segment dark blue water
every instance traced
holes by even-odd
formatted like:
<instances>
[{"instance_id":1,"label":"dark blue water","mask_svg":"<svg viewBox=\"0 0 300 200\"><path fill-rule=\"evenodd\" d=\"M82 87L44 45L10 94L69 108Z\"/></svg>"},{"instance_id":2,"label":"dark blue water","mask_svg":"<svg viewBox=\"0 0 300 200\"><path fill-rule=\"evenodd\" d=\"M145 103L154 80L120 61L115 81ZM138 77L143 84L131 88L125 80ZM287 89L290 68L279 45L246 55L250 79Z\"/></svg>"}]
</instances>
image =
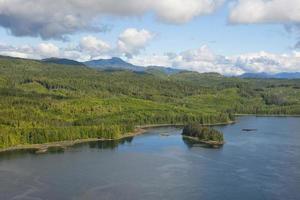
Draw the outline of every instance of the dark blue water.
<instances>
[{"instance_id":1,"label":"dark blue water","mask_svg":"<svg viewBox=\"0 0 300 200\"><path fill-rule=\"evenodd\" d=\"M164 199L213 200L217 199L240 200L269 200L293 200L300 199L300 118L286 117L241 117L235 125L217 127L224 132L226 143L221 149L211 149L204 146L192 144L188 141L184 141L180 135L181 130L176 128L164 128L150 129L146 134L124 140L112 142L95 142L77 145L62 152L58 151L41 155L22 151L0 154L0 200L19 199L25 200L30 199L101 199L124 200L149 199L153 200ZM243 132L242 128L254 128L259 130L253 132ZM160 133L167 133L171 136L161 136Z\"/></svg>"}]
</instances>

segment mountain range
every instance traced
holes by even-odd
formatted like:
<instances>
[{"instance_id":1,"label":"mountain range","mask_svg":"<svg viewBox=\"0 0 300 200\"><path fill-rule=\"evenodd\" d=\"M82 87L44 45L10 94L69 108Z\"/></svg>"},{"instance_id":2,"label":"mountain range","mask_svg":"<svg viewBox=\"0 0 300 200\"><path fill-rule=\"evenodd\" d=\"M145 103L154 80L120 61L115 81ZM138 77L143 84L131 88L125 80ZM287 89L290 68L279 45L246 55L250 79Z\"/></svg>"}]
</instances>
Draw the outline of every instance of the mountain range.
<instances>
[{"instance_id":1,"label":"mountain range","mask_svg":"<svg viewBox=\"0 0 300 200\"><path fill-rule=\"evenodd\" d=\"M62 58L58 58L52 57L53 58L48 58L41 60L41 62L57 64L66 65L81 66L85 66L96 69L108 71L121 70L125 70L142 73L150 73L159 75L160 74L168 74L166 75L176 74L182 72L189 70L176 69L176 68L160 66L149 66L145 67L132 64L125 61L117 57L113 57L109 59L101 59L93 60L85 62L79 62L74 60ZM300 79L300 72L283 72L274 74L262 72L260 73L245 73L236 77L242 78L261 79ZM218 76L222 76L220 73ZM3 57L8 57L6 56L0 56ZM209 72L205 74L210 74Z\"/></svg>"},{"instance_id":2,"label":"mountain range","mask_svg":"<svg viewBox=\"0 0 300 200\"><path fill-rule=\"evenodd\" d=\"M157 66L151 66L145 67L132 64L125 61L120 58L116 57L113 57L109 59L103 59L93 60L85 62L80 62L68 59L60 58L49 58L41 60L42 62L49 63L57 64L70 65L76 65L85 66L101 70L126 70L136 72L146 72L158 74L161 73L170 75L171 74L175 74L186 70L177 69L169 67Z\"/></svg>"},{"instance_id":3,"label":"mountain range","mask_svg":"<svg viewBox=\"0 0 300 200\"><path fill-rule=\"evenodd\" d=\"M273 74L263 72L261 73L245 73L239 76L241 78L247 78L264 79L300 79L300 72L285 72Z\"/></svg>"}]
</instances>

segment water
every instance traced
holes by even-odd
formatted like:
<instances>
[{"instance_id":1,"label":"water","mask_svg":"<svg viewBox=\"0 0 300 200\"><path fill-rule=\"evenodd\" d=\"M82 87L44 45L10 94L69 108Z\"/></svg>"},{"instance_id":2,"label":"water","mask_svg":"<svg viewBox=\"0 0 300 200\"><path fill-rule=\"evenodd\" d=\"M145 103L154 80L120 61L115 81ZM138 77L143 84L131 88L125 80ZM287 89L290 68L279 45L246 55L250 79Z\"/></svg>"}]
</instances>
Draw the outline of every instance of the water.
<instances>
[{"instance_id":1,"label":"water","mask_svg":"<svg viewBox=\"0 0 300 200\"><path fill-rule=\"evenodd\" d=\"M0 154L0 200L13 199L53 199L57 200L64 199L110 199L114 200L123 199L134 200L139 199L148 200L168 199L173 200L182 199L195 200L234 199L253 200L300 199L300 118L286 117L243 117L238 119L238 124L216 127L224 132L226 143L221 149L213 149L191 144L180 136L181 130L177 128L160 128L150 129L146 134L116 142L94 142L78 145L63 151L53 151L47 154L37 155L29 151L20 151ZM243 132L242 128L254 128L259 130L253 132ZM171 136L162 136L158 133L167 133Z\"/></svg>"}]
</instances>

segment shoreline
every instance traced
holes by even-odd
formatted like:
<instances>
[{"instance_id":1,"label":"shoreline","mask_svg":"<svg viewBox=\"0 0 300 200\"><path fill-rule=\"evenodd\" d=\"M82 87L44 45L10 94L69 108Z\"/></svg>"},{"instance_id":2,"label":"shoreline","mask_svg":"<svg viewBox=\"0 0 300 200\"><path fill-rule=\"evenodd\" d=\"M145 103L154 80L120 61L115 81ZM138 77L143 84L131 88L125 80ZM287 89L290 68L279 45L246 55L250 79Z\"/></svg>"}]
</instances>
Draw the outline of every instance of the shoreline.
<instances>
[{"instance_id":1,"label":"shoreline","mask_svg":"<svg viewBox=\"0 0 300 200\"><path fill-rule=\"evenodd\" d=\"M220 147L221 146L225 144L224 140L223 142L212 141L208 141L197 139L199 138L183 135L182 136L182 137L198 142L209 145L216 146Z\"/></svg>"},{"instance_id":2,"label":"shoreline","mask_svg":"<svg viewBox=\"0 0 300 200\"><path fill-rule=\"evenodd\" d=\"M146 129L154 128L165 127L182 127L186 124L150 124L148 125L140 125L136 126L137 128ZM225 122L210 124L202 124L200 125L207 126L215 126L228 125L236 123L236 121L227 121L229 122Z\"/></svg>"},{"instance_id":3,"label":"shoreline","mask_svg":"<svg viewBox=\"0 0 300 200\"><path fill-rule=\"evenodd\" d=\"M47 152L49 148L55 147L65 149L74 145L79 144L97 141L105 141L120 140L125 138L132 137L142 134L146 132L146 129L140 128L136 128L134 131L123 135L119 137L114 139L98 138L93 138L81 139L62 141L53 142L41 144L32 144L20 145L6 148L0 149L0 153L8 152L12 151L21 150L36 150L36 153L45 153Z\"/></svg>"},{"instance_id":4,"label":"shoreline","mask_svg":"<svg viewBox=\"0 0 300 200\"><path fill-rule=\"evenodd\" d=\"M234 114L234 116L239 116L237 117L242 116L249 116L264 117L300 117L300 115L284 114Z\"/></svg>"},{"instance_id":5,"label":"shoreline","mask_svg":"<svg viewBox=\"0 0 300 200\"><path fill-rule=\"evenodd\" d=\"M66 148L79 144L97 141L105 141L118 140L143 134L148 130L146 129L165 127L182 127L185 125L183 124L150 124L146 125L140 125L136 126L136 128L133 132L127 133L119 137L114 139L96 138L81 139L62 141L40 144L33 144L19 145L11 147L0 149L0 153L8 152L12 151L21 150L30 150L28 149L36 150L36 153L45 153L49 150L47 149L54 147L66 149ZM229 125L235 123L235 121L230 121L226 123L204 124L202 125L206 126L214 126Z\"/></svg>"}]
</instances>

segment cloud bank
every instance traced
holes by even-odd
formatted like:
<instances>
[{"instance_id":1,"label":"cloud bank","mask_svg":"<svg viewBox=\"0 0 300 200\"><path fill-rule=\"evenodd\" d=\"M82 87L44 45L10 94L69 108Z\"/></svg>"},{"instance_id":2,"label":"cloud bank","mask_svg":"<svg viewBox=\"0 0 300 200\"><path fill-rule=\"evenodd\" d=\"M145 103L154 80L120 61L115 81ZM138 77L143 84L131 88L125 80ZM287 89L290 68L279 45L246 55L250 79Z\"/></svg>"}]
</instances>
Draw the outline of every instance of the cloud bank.
<instances>
[{"instance_id":1,"label":"cloud bank","mask_svg":"<svg viewBox=\"0 0 300 200\"><path fill-rule=\"evenodd\" d=\"M185 23L198 16L210 14L214 11L222 4L223 0L141 0L83 0L0 0L0 26L7 28L14 36L27 36L40 37L44 39L48 39L52 38L59 39L64 39L66 35L81 31L105 31L105 25L103 28L94 22L104 16L115 16L119 17L130 16L140 16L150 12L154 13L157 19L164 22L178 24Z\"/></svg>"},{"instance_id":2,"label":"cloud bank","mask_svg":"<svg viewBox=\"0 0 300 200\"><path fill-rule=\"evenodd\" d=\"M196 49L192 49L180 52L181 53L168 53L161 55L144 55L136 54L129 58L127 58L127 61L140 66L164 66L200 72L217 72L226 75L239 75L246 72L266 72L270 73L287 72L298 72L300 64L300 52L295 51L289 54L276 54L263 51L245 54L229 56L219 55L213 52L208 46L204 45ZM60 57L72 59L80 61L86 61L91 59L106 58L111 57L111 51L95 54L97 52L97 48L101 47L103 42L99 39L89 36L83 37L79 45L73 48L60 48L51 43L42 43L35 46L25 45L16 47L15 46L0 44L0 54L17 57L28 58L41 59L49 57ZM88 40L87 44L81 42Z\"/></svg>"},{"instance_id":3,"label":"cloud bank","mask_svg":"<svg viewBox=\"0 0 300 200\"><path fill-rule=\"evenodd\" d=\"M119 35L115 45L110 44L100 38L90 35L85 36L81 38L77 44L66 44L65 47L59 47L49 42L39 44L35 46L30 45L26 45L14 46L6 44L0 44L0 54L5 55L26 58L32 58L41 59L49 57L63 57L78 60L80 61L94 59L111 57L112 56L125 57L130 58L139 54L144 50L155 35L151 32L145 29L126 28L123 32L122 31Z\"/></svg>"},{"instance_id":4,"label":"cloud bank","mask_svg":"<svg viewBox=\"0 0 300 200\"><path fill-rule=\"evenodd\" d=\"M108 52L111 50L111 46L107 43L104 41L93 36L86 36L81 39L79 46L80 51L87 52L93 57L96 56L107 53Z\"/></svg>"},{"instance_id":5,"label":"cloud bank","mask_svg":"<svg viewBox=\"0 0 300 200\"><path fill-rule=\"evenodd\" d=\"M134 28L129 28L120 34L117 44L118 51L125 54L127 58L128 57L132 57L132 56L140 53L140 51L144 49L149 42L154 36L154 34L153 34L147 30L143 29L142 30L138 30Z\"/></svg>"},{"instance_id":6,"label":"cloud bank","mask_svg":"<svg viewBox=\"0 0 300 200\"><path fill-rule=\"evenodd\" d=\"M132 63L145 66L150 65L166 66L183 69L197 71L202 73L205 72L217 72L226 75L239 75L246 72L266 72L270 73L287 72L298 72L300 64L300 52L294 52L290 54L275 54L262 51L263 52L258 52L246 54L230 56L225 56L216 54L210 49L206 46L202 46L202 47L181 52L177 54L173 53L169 53L164 55L156 55L140 56L129 59Z\"/></svg>"},{"instance_id":7,"label":"cloud bank","mask_svg":"<svg viewBox=\"0 0 300 200\"><path fill-rule=\"evenodd\" d=\"M243 0L239 0L236 5L232 9L229 18L232 23L242 24L261 23L300 23L300 1L298 0Z\"/></svg>"},{"instance_id":8,"label":"cloud bank","mask_svg":"<svg viewBox=\"0 0 300 200\"><path fill-rule=\"evenodd\" d=\"M283 24L288 32L296 34L298 38L298 42L294 46L295 50L300 48L300 0L238 0L232 8L230 12L229 19L230 23L235 24L250 24L259 23L257 24L265 23L269 23Z\"/></svg>"}]
</instances>

